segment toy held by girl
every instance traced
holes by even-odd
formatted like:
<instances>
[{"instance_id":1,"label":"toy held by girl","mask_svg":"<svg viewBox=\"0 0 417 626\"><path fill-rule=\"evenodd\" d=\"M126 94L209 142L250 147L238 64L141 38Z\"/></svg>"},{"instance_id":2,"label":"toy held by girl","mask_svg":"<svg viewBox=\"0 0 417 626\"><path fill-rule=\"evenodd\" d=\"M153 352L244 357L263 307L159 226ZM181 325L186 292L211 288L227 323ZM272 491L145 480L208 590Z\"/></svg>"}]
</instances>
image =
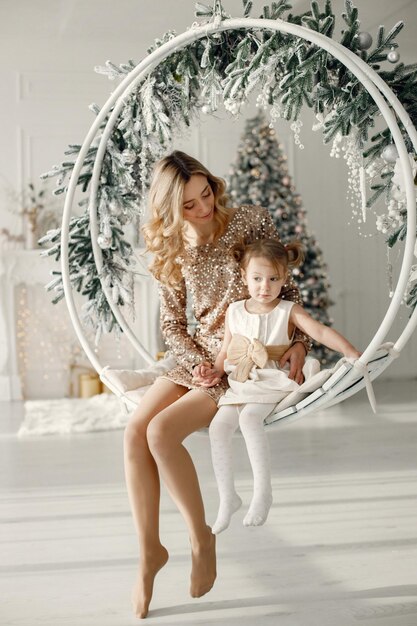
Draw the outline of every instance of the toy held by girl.
<instances>
[{"instance_id":1,"label":"toy held by girl","mask_svg":"<svg viewBox=\"0 0 417 626\"><path fill-rule=\"evenodd\" d=\"M240 245L234 247L234 254L239 263L243 280L251 297L229 304L226 315L224 342L212 368L221 376L225 371L228 375L229 388L219 401L219 409L212 421L209 430L213 465L220 497L219 511L211 532L217 534L227 528L233 514L243 504L235 490L231 454L232 435L239 425L245 441L253 473L254 485L252 501L243 522L244 526L260 526L266 521L272 501L268 443L264 431L264 420L285 396L299 387L298 383L288 377L288 366L281 367L280 361L292 342L295 330L299 329L317 341L349 358L357 359L361 353L339 333L313 319L300 305L280 297L282 289L288 279L288 269L301 265L304 257L301 243L295 242L285 245L275 239L260 239L246 246ZM318 361L308 357L302 371L306 380L318 372L320 367ZM208 372L206 386L212 384Z\"/></svg>"}]
</instances>

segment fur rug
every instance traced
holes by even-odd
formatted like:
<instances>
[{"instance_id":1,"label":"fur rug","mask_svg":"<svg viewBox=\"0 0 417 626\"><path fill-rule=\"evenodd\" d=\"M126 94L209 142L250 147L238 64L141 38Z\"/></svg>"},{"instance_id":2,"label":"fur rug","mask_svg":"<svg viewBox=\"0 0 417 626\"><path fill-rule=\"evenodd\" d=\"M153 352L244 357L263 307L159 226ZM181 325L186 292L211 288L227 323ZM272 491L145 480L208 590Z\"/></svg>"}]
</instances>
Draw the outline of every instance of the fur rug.
<instances>
[{"instance_id":1,"label":"fur rug","mask_svg":"<svg viewBox=\"0 0 417 626\"><path fill-rule=\"evenodd\" d=\"M19 437L38 435L81 433L87 432L118 429L123 428L128 420L128 415L121 402L115 395L105 393L86 399L75 399L69 398L46 400L25 401L25 414L23 422L18 432Z\"/></svg>"}]
</instances>

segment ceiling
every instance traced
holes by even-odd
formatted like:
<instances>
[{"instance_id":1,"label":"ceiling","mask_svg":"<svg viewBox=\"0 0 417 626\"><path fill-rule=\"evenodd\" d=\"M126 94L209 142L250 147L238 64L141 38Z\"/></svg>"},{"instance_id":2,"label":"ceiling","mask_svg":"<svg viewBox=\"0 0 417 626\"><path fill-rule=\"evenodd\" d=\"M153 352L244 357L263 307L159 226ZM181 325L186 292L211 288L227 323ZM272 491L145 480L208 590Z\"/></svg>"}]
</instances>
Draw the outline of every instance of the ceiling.
<instances>
[{"instance_id":1,"label":"ceiling","mask_svg":"<svg viewBox=\"0 0 417 626\"><path fill-rule=\"evenodd\" d=\"M153 39L172 29L182 33L194 20L194 0L157 0L153 2L141 0L56 0L0 0L0 31L1 39L28 40L40 38L85 39L95 40L121 38L133 40L145 38L150 44ZM373 31L382 22L388 27L403 18L411 27L408 36L411 40L417 17L417 0L356 0L355 4L358 8L363 28ZM224 9L235 18L242 15L242 0L223 0ZM309 8L310 2L306 0L292 0L293 12L300 12ZM264 4L269 4L259 0L253 0L252 17L258 17ZM340 15L344 7L344 0L333 0L332 5L336 14ZM214 0L206 0L206 4L212 4ZM324 0L319 0L321 6L324 6Z\"/></svg>"},{"instance_id":2,"label":"ceiling","mask_svg":"<svg viewBox=\"0 0 417 626\"><path fill-rule=\"evenodd\" d=\"M22 0L0 0L0 61L3 71L35 70L60 67L63 71L73 67L76 71L89 70L96 65L101 65L109 58L116 63L125 62L130 58L138 62L157 38L171 30L181 34L196 21L194 10L194 0L117 0ZM384 24L388 30L399 20L403 20L406 26L397 39L400 46L401 60L408 64L417 60L417 46L414 29L417 22L417 0L356 0L362 29L370 31L374 38L379 24ZM222 0L225 11L235 18L243 15L243 0ZM335 40L339 40L339 35L344 23L341 17L344 7L344 0L333 0L332 5L337 18ZM293 13L302 13L310 8L309 0L292 0ZM260 17L265 2L261 0L253 0L252 17ZM201 0L211 5L215 0ZM319 0L319 4L323 7L325 0Z\"/></svg>"}]
</instances>

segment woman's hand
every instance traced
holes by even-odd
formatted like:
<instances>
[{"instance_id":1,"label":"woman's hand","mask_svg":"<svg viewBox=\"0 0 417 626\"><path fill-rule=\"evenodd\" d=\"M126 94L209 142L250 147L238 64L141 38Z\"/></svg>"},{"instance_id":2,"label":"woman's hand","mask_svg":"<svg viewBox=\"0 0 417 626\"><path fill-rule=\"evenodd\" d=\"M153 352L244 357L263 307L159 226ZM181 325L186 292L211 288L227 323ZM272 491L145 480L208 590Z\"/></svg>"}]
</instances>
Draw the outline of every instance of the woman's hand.
<instances>
[{"instance_id":1,"label":"woman's hand","mask_svg":"<svg viewBox=\"0 0 417 626\"><path fill-rule=\"evenodd\" d=\"M204 362L196 366L195 366L192 372L192 382L193 382L203 387L211 387L217 385L221 381L222 375L218 370L214 369L212 365L208 362Z\"/></svg>"},{"instance_id":2,"label":"woman's hand","mask_svg":"<svg viewBox=\"0 0 417 626\"><path fill-rule=\"evenodd\" d=\"M302 370L305 362L306 352L304 345L300 342L295 342L285 353L278 364L282 369L288 361L290 369L288 377L301 385L304 381L304 376Z\"/></svg>"}]
</instances>

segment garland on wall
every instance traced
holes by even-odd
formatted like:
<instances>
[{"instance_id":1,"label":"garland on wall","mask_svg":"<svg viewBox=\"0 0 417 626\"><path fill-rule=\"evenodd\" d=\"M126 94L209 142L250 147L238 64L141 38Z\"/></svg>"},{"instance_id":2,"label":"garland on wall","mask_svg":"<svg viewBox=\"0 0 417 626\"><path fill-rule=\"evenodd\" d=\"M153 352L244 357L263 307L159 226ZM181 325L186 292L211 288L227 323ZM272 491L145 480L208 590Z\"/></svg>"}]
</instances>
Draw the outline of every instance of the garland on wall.
<instances>
[{"instance_id":1,"label":"garland on wall","mask_svg":"<svg viewBox=\"0 0 417 626\"><path fill-rule=\"evenodd\" d=\"M297 138L300 128L299 115L304 106L313 109L317 119L314 129L322 129L324 142L332 144L331 155L345 157L348 166L350 192L362 215L381 196L385 197L385 212L377 218L376 229L385 235L388 247L392 247L406 236L406 210L401 168L389 128L372 134L379 110L361 82L339 61L326 51L300 38L276 31L236 29L215 33L176 51L160 63L127 97L117 123L107 144L97 196L100 232L98 243L103 252L103 272L101 277L111 289L113 300L118 306L133 305L133 288L131 278L134 267L133 250L124 235L125 227L141 214L152 170L156 161L170 149L173 138L201 114L211 114L223 105L232 117L239 115L252 93L256 92L258 104L269 110L271 122L280 117L291 122ZM400 21L388 32L380 25L375 43L370 33L361 31L358 11L351 0L345 0L344 23L340 43L363 59L390 87L401 102L415 125L417 121L417 64L406 65L401 62L396 39L404 25ZM88 212L71 219L70 227L69 264L72 285L87 298L83 311L84 319L96 329L98 340L102 332L111 332L118 325L104 295L94 262L90 237ZM311 11L298 15L291 13L291 4L285 0L279 0L263 8L261 18L285 20L334 38L335 18L330 0L321 8L316 0L311 1ZM64 194L81 145L69 145L65 154L68 159L43 176L57 178L56 194ZM99 137L86 155L78 183L84 194L88 193ZM211 7L196 3L196 16L204 22L229 18L219 0ZM132 60L118 66L109 61L95 70L114 80L123 79L136 65ZM41 243L50 246L44 253L60 259L60 228L47 232ZM407 304L413 308L417 303L417 276L414 268L406 298ZM64 296L60 271L46 287L55 292L53 302L57 302ZM153 44L148 53L175 37L171 30ZM415 157L409 137L399 123L415 171ZM243 0L244 17L251 16L252 2ZM366 199L366 184L371 188L370 198ZM97 114L101 110L94 104L89 107ZM79 203L86 206L88 197Z\"/></svg>"}]
</instances>

